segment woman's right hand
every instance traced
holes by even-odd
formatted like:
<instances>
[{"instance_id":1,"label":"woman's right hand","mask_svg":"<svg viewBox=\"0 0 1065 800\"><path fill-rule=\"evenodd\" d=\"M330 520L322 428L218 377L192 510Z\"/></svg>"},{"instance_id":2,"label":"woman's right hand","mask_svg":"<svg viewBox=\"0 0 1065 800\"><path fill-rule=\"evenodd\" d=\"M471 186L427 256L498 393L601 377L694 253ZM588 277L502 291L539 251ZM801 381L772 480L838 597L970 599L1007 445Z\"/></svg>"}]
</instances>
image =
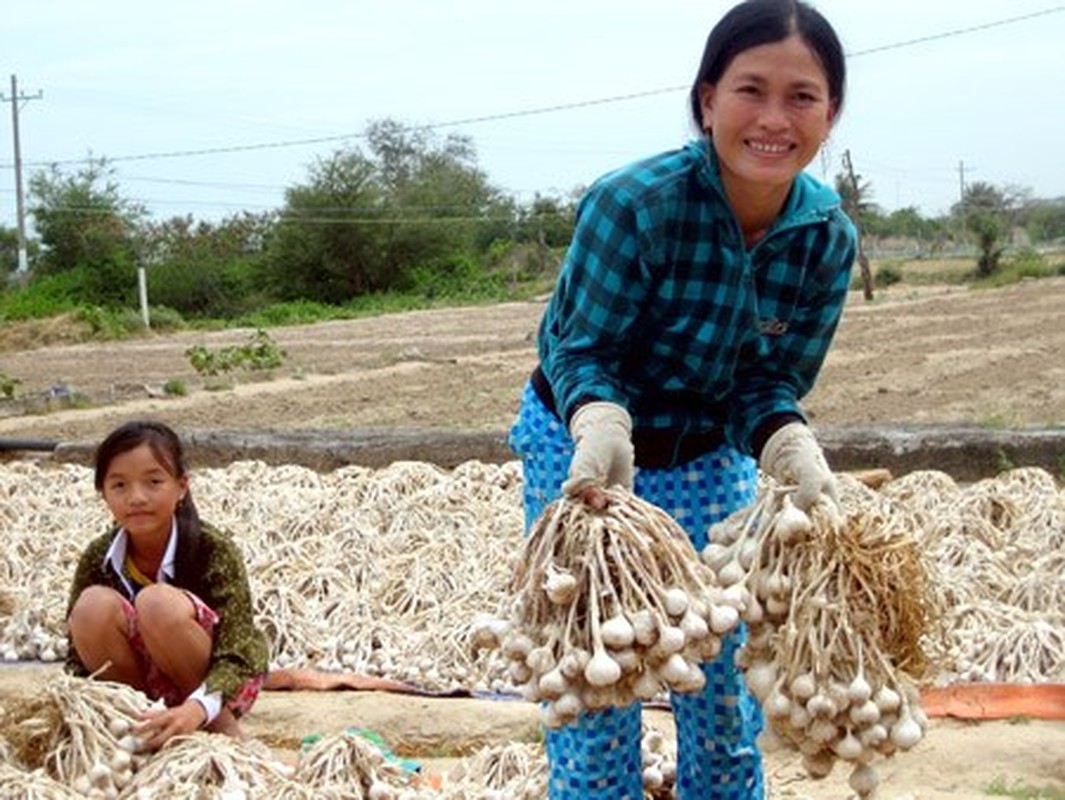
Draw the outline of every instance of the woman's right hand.
<instances>
[{"instance_id":1,"label":"woman's right hand","mask_svg":"<svg viewBox=\"0 0 1065 800\"><path fill-rule=\"evenodd\" d=\"M569 428L575 447L568 478L562 485L563 493L580 498L597 509L606 506L606 497L602 490L610 486L619 485L631 490L633 485L634 451L631 439L632 421L627 411L619 405L604 401L594 401L581 406L573 415Z\"/></svg>"}]
</instances>

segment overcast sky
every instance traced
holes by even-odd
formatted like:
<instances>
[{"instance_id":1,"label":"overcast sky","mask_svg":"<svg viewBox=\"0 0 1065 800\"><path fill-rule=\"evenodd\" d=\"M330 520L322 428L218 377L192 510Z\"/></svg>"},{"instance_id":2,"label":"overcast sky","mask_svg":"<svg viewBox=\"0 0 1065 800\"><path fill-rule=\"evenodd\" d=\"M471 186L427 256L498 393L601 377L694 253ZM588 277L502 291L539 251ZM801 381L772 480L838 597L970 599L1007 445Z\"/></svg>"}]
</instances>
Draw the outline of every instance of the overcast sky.
<instances>
[{"instance_id":1,"label":"overcast sky","mask_svg":"<svg viewBox=\"0 0 1065 800\"><path fill-rule=\"evenodd\" d=\"M226 0L150 3L143 0L36 0L6 4L0 39L0 93L11 98L10 75L17 75L19 94L42 97L18 103L24 178L51 161L73 174L88 155L112 160L123 197L144 203L158 219L186 213L203 220L280 208L286 187L304 182L315 159L358 144L367 122L387 118L411 125L442 124L437 133L469 135L491 183L524 201L541 194L563 194L630 160L680 145L691 136L686 95L711 26L732 3L709 0L546 0L519 4L496 0ZM1065 4L1049 0L821 0L814 4L832 21L851 56L847 105L823 157L809 171L831 181L848 150L858 173L872 182L875 200L888 210L913 204L929 215L945 212L958 199L962 180L1026 187L1038 197L1065 197ZM14 226L16 202L11 105L4 102L0 119L0 223Z\"/></svg>"}]
</instances>

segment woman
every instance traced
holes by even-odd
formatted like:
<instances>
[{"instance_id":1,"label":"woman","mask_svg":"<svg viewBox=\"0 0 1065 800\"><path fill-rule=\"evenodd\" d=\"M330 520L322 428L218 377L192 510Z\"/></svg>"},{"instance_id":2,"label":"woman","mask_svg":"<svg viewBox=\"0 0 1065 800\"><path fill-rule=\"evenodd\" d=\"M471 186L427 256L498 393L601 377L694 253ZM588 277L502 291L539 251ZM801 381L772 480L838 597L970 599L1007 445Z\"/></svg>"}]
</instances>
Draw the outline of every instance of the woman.
<instances>
[{"instance_id":1,"label":"woman","mask_svg":"<svg viewBox=\"0 0 1065 800\"><path fill-rule=\"evenodd\" d=\"M797 488L799 504L834 500L833 476L799 406L820 369L842 312L856 246L855 233L834 192L803 173L827 137L844 101L845 69L842 47L830 24L808 4L786 0L748 0L730 10L710 33L690 96L692 119L704 136L679 150L666 152L611 173L594 182L579 207L575 235L538 333L539 364L525 390L510 444L524 461L526 526L562 491L601 507L603 486L621 483L667 511L685 528L697 550L704 546L709 525L754 500L758 468ZM748 798L764 795L761 761L756 742L762 717L732 660L743 633L728 637L719 657L703 667L708 679L703 693L671 697L678 729L678 796ZM547 733L551 798L641 798L639 707L587 713L575 723Z\"/></svg>"}]
</instances>

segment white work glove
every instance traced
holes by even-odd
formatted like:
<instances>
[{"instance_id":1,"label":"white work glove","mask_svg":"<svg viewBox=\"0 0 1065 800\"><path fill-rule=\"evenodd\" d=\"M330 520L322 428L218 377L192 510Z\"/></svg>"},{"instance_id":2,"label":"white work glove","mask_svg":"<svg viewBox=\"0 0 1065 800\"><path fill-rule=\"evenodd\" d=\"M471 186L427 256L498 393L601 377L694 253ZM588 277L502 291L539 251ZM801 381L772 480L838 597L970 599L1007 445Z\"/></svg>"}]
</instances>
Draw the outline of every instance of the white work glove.
<instances>
[{"instance_id":1,"label":"white work glove","mask_svg":"<svg viewBox=\"0 0 1065 800\"><path fill-rule=\"evenodd\" d=\"M819 498L824 497L831 501L834 509L838 511L838 502L835 478L814 435L807 425L799 422L790 422L775 431L766 442L759 460L760 469L782 484L798 486L792 501L801 509L808 510Z\"/></svg>"},{"instance_id":2,"label":"white work glove","mask_svg":"<svg viewBox=\"0 0 1065 800\"><path fill-rule=\"evenodd\" d=\"M631 439L632 421L626 409L614 403L603 401L594 401L581 406L574 414L570 421L569 432L575 444L575 451L571 462L568 479L563 483L562 489L567 495L576 496L589 487L604 488L615 485L620 485L631 490L633 486L634 450Z\"/></svg>"}]
</instances>

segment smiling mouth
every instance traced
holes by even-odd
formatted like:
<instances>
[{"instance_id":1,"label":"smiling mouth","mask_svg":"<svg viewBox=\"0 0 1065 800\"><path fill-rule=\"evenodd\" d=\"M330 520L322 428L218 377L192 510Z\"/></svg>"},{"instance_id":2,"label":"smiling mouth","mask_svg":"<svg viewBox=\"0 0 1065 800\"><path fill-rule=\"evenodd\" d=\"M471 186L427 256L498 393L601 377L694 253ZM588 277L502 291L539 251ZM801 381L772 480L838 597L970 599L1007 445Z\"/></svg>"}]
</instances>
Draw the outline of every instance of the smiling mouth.
<instances>
[{"instance_id":1,"label":"smiling mouth","mask_svg":"<svg viewBox=\"0 0 1065 800\"><path fill-rule=\"evenodd\" d=\"M783 155L789 153L793 148L792 144L784 143L777 143L761 142L747 139L746 143L748 147L758 153L766 155Z\"/></svg>"}]
</instances>

